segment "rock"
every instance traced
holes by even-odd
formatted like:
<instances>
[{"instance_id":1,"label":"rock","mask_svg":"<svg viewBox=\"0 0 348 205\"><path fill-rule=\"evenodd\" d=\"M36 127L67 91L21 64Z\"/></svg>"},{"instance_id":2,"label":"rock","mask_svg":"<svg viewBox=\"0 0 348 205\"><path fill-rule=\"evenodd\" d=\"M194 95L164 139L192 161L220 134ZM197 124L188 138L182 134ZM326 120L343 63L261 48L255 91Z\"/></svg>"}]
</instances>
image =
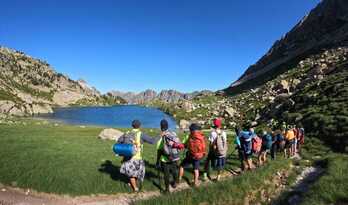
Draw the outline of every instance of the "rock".
<instances>
[{"instance_id":1,"label":"rock","mask_svg":"<svg viewBox=\"0 0 348 205\"><path fill-rule=\"evenodd\" d=\"M228 109L227 107L224 111L226 115L227 113L227 116L231 117L235 116L233 115L236 114L236 110L230 107Z\"/></svg>"},{"instance_id":2,"label":"rock","mask_svg":"<svg viewBox=\"0 0 348 205\"><path fill-rule=\"evenodd\" d=\"M11 101L1 100L0 103L0 113L8 113L15 105L15 103Z\"/></svg>"},{"instance_id":3,"label":"rock","mask_svg":"<svg viewBox=\"0 0 348 205\"><path fill-rule=\"evenodd\" d=\"M110 128L106 129L105 129L98 135L98 139L99 138L103 140L112 140L117 141L124 133L118 130Z\"/></svg>"},{"instance_id":4,"label":"rock","mask_svg":"<svg viewBox=\"0 0 348 205\"><path fill-rule=\"evenodd\" d=\"M190 122L186 120L182 119L181 121L180 119L179 125L180 129L184 130L189 128L190 124Z\"/></svg>"},{"instance_id":5,"label":"rock","mask_svg":"<svg viewBox=\"0 0 348 205\"><path fill-rule=\"evenodd\" d=\"M16 107L12 107L12 108L8 113L9 115L18 116L25 116L26 115L25 111L21 109Z\"/></svg>"},{"instance_id":6,"label":"rock","mask_svg":"<svg viewBox=\"0 0 348 205\"><path fill-rule=\"evenodd\" d=\"M190 112L194 110L194 106L192 102L188 101L184 101L181 105L181 108L185 110L186 112Z\"/></svg>"},{"instance_id":7,"label":"rock","mask_svg":"<svg viewBox=\"0 0 348 205\"><path fill-rule=\"evenodd\" d=\"M277 93L285 93L289 92L290 88L290 86L288 82L289 81L284 80L281 80L278 85L275 86L274 89Z\"/></svg>"},{"instance_id":8,"label":"rock","mask_svg":"<svg viewBox=\"0 0 348 205\"><path fill-rule=\"evenodd\" d=\"M253 122L252 121L250 125L252 126L250 127L254 127L258 125L258 122L254 121Z\"/></svg>"}]
</instances>

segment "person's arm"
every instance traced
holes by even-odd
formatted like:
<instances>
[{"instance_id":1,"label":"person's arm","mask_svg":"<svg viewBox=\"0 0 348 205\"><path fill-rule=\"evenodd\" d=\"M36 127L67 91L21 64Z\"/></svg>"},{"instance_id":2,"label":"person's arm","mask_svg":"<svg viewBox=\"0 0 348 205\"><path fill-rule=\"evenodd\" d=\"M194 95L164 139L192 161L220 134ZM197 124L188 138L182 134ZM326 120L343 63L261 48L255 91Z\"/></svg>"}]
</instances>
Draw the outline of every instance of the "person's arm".
<instances>
[{"instance_id":1,"label":"person's arm","mask_svg":"<svg viewBox=\"0 0 348 205\"><path fill-rule=\"evenodd\" d=\"M160 136L155 138L152 137L144 133L142 133L141 136L141 141L144 142L148 143L149 144L154 144L160 140L161 138Z\"/></svg>"}]
</instances>

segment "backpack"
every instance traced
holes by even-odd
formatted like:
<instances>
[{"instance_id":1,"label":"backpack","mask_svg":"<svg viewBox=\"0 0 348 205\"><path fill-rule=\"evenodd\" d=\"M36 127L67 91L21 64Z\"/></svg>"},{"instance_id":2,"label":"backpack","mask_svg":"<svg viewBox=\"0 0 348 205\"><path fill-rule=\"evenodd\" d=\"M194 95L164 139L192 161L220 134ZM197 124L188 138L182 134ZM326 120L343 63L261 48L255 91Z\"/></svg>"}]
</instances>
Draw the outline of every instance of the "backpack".
<instances>
[{"instance_id":1,"label":"backpack","mask_svg":"<svg viewBox=\"0 0 348 205\"><path fill-rule=\"evenodd\" d=\"M202 159L204 156L206 152L206 146L204 138L204 135L201 133L195 133L195 135L191 136L190 137L188 143L188 148L192 158L196 160ZM197 135L199 136L196 136Z\"/></svg>"},{"instance_id":2,"label":"backpack","mask_svg":"<svg viewBox=\"0 0 348 205\"><path fill-rule=\"evenodd\" d=\"M180 160L180 153L179 149L175 148L173 148L174 145L180 143L180 140L174 132L166 132L162 139L163 139L163 154L167 156L170 161L172 162Z\"/></svg>"},{"instance_id":3,"label":"backpack","mask_svg":"<svg viewBox=\"0 0 348 205\"><path fill-rule=\"evenodd\" d=\"M271 149L272 145L272 136L268 134L267 134L263 136L262 141L262 146L266 148L267 149Z\"/></svg>"},{"instance_id":4,"label":"backpack","mask_svg":"<svg viewBox=\"0 0 348 205\"><path fill-rule=\"evenodd\" d=\"M120 137L119 138L116 142L118 144L133 144L135 140L136 134L138 133L134 132L127 132L125 133Z\"/></svg>"},{"instance_id":5,"label":"backpack","mask_svg":"<svg viewBox=\"0 0 348 205\"><path fill-rule=\"evenodd\" d=\"M222 134L221 132L219 135L216 131L217 137L214 142L216 146L215 151L215 153L217 157L226 157L227 152L228 148L227 139L226 140Z\"/></svg>"},{"instance_id":6,"label":"backpack","mask_svg":"<svg viewBox=\"0 0 348 205\"><path fill-rule=\"evenodd\" d=\"M262 139L260 137L256 136L254 138L253 136L252 143L252 149L253 153L257 153L261 151L262 143Z\"/></svg>"},{"instance_id":7,"label":"backpack","mask_svg":"<svg viewBox=\"0 0 348 205\"><path fill-rule=\"evenodd\" d=\"M116 142L113 147L113 151L114 151L116 155L117 155L125 157L129 157L127 158L134 156L134 155L137 151L133 145L135 138L137 134L136 132L127 132L121 136Z\"/></svg>"},{"instance_id":8,"label":"backpack","mask_svg":"<svg viewBox=\"0 0 348 205\"><path fill-rule=\"evenodd\" d=\"M241 132L240 133L239 139L241 144L241 148L245 154L251 154L252 152L252 148L251 137L250 132L243 131Z\"/></svg>"},{"instance_id":9,"label":"backpack","mask_svg":"<svg viewBox=\"0 0 348 205\"><path fill-rule=\"evenodd\" d=\"M304 129L302 128L298 128L297 135L298 142L301 144L304 144Z\"/></svg>"}]
</instances>

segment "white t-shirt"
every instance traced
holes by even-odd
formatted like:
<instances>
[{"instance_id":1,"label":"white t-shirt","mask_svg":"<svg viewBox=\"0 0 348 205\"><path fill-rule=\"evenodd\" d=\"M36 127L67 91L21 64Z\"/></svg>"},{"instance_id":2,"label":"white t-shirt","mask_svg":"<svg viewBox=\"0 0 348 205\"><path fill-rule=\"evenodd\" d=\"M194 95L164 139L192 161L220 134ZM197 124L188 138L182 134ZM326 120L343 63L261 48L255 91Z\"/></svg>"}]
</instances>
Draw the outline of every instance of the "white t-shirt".
<instances>
[{"instance_id":1,"label":"white t-shirt","mask_svg":"<svg viewBox=\"0 0 348 205\"><path fill-rule=\"evenodd\" d=\"M225 131L221 130L216 130L214 129L211 133L208 139L210 143L213 143L216 139L218 135L217 131L218 132L220 132L220 133L226 142L227 138L227 136Z\"/></svg>"}]
</instances>

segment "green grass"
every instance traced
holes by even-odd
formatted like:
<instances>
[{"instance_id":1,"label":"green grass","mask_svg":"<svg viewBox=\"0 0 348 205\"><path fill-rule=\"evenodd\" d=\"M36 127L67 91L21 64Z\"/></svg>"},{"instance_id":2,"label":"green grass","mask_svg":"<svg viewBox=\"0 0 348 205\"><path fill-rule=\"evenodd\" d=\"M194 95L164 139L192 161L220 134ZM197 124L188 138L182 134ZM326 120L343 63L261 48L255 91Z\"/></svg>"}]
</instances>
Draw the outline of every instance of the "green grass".
<instances>
[{"instance_id":1,"label":"green grass","mask_svg":"<svg viewBox=\"0 0 348 205\"><path fill-rule=\"evenodd\" d=\"M51 124L45 125L37 125L33 122L28 122L27 126L21 125L0 125L0 182L3 184L17 186L23 188L31 188L38 191L53 193L75 195L85 195L101 193L107 194L123 192L128 192L129 189L122 180L125 179L118 172L120 164L120 157L115 157L111 149L113 141L103 141L96 138L102 128L92 127L82 128L78 126L69 126L65 125L55 126ZM148 165L146 169L148 175L144 184L144 190L152 190L156 188L151 182L156 175L156 171ZM155 157L154 146L149 145L145 145L145 160L149 161L153 164ZM112 163L105 167L103 171L99 171L108 159ZM154 131L149 134L154 135Z\"/></svg>"},{"instance_id":2,"label":"green grass","mask_svg":"<svg viewBox=\"0 0 348 205\"><path fill-rule=\"evenodd\" d=\"M348 203L348 160L348 156L343 154L330 154L323 162L325 165L326 170L323 176L320 177L319 180L314 183L309 192L304 195L303 205L309 205L313 204L320 205L330 204L337 203L335 204L343 203Z\"/></svg>"},{"instance_id":3,"label":"green grass","mask_svg":"<svg viewBox=\"0 0 348 205\"><path fill-rule=\"evenodd\" d=\"M22 122L15 125L0 125L0 181L2 184L25 188L30 188L42 192L75 195L106 194L111 194L131 191L125 183L127 179L119 173L119 170L121 158L114 155L111 148L114 142L110 141L105 141L97 139L98 135L103 128L95 127L88 127L82 128L78 126L64 125L54 126L54 124L39 124L36 121L28 120L24 126ZM143 185L144 190L159 190L154 182L158 183L157 176L157 171L154 167L157 152L154 145L144 144L144 158L147 162L146 169L146 177ZM159 130L153 129L145 129L145 132L155 137ZM187 178L191 179L192 175L189 169L186 174ZM229 166L235 166L232 162Z\"/></svg>"},{"instance_id":4,"label":"green grass","mask_svg":"<svg viewBox=\"0 0 348 205\"><path fill-rule=\"evenodd\" d=\"M258 202L258 195L255 191L266 188L269 189L269 185L267 185L277 171L282 170L289 169L290 165L289 160L277 160L262 167L256 170L258 171L247 172L240 176L236 177L220 182L212 184L206 187L202 187L181 191L174 194L168 195L164 195L149 200L143 201L139 201L135 204L140 205L150 205L165 204L169 205L176 204L192 205L201 204L244 204L244 198L253 195L254 199Z\"/></svg>"}]
</instances>

